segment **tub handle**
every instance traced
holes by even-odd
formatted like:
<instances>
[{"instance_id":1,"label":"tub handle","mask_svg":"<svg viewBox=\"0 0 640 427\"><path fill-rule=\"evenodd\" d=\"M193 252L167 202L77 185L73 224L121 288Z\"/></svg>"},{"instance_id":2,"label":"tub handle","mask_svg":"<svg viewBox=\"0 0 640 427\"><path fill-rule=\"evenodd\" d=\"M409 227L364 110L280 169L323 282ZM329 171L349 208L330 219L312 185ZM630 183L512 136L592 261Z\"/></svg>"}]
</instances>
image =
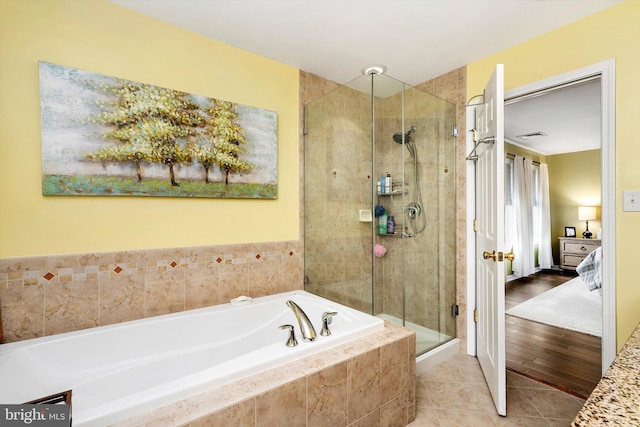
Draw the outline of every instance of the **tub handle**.
<instances>
[{"instance_id":1,"label":"tub handle","mask_svg":"<svg viewBox=\"0 0 640 427\"><path fill-rule=\"evenodd\" d=\"M289 329L289 337L286 343L287 348L288 347L294 347L298 345L298 343L295 338L294 330L294 326L290 324L284 324L279 327L279 329Z\"/></svg>"},{"instance_id":2,"label":"tub handle","mask_svg":"<svg viewBox=\"0 0 640 427\"><path fill-rule=\"evenodd\" d=\"M332 317L338 315L338 313L336 312L324 312L322 315L322 324L323 326L321 331L321 335L324 336L330 336L331 332L328 325L332 322Z\"/></svg>"}]
</instances>

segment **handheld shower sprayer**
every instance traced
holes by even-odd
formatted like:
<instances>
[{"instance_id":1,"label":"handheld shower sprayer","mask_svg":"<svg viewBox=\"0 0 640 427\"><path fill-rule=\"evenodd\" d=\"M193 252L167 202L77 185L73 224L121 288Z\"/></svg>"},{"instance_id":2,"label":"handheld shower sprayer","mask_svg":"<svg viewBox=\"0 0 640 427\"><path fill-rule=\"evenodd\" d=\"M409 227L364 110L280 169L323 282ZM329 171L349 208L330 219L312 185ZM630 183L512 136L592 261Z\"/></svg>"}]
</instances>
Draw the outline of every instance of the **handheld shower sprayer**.
<instances>
[{"instance_id":1,"label":"handheld shower sprayer","mask_svg":"<svg viewBox=\"0 0 640 427\"><path fill-rule=\"evenodd\" d=\"M413 142L412 141L412 136L411 138L412 133L416 131L416 127L412 125L408 132L404 134L401 132L397 132L393 135L393 139L395 142L400 144Z\"/></svg>"}]
</instances>

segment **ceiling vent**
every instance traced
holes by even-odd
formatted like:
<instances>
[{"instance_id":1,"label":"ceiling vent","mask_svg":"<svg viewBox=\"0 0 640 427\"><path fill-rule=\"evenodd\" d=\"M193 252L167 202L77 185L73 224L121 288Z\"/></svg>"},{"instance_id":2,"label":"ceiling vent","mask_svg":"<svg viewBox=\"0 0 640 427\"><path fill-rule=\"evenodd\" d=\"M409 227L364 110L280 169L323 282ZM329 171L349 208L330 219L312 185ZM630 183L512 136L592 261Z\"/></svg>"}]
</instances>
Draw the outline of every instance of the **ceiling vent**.
<instances>
[{"instance_id":1,"label":"ceiling vent","mask_svg":"<svg viewBox=\"0 0 640 427\"><path fill-rule=\"evenodd\" d=\"M539 131L537 132L530 133L526 134L518 135L515 137L525 140L532 139L546 136L548 135L544 133Z\"/></svg>"}]
</instances>

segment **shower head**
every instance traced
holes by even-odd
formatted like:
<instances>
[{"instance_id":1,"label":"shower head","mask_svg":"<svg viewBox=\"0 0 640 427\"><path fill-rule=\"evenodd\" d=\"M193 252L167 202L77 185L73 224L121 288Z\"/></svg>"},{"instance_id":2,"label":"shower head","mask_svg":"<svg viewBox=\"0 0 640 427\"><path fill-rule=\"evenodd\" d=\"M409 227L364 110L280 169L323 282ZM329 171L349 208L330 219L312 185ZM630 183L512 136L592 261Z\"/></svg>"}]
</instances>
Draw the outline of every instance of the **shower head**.
<instances>
[{"instance_id":1,"label":"shower head","mask_svg":"<svg viewBox=\"0 0 640 427\"><path fill-rule=\"evenodd\" d=\"M393 139L395 142L400 144L413 142L412 141L411 135L414 131L415 133L416 128L415 126L411 126L410 130L405 134L401 132L397 132L393 135Z\"/></svg>"}]
</instances>

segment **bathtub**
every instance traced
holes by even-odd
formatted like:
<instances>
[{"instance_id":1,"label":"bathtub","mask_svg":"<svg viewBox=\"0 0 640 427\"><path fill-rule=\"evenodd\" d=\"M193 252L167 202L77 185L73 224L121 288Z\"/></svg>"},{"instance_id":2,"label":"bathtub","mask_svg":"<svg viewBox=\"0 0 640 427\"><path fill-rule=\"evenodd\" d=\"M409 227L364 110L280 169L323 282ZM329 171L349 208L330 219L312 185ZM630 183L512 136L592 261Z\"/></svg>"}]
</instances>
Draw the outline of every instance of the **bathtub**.
<instances>
[{"instance_id":1,"label":"bathtub","mask_svg":"<svg viewBox=\"0 0 640 427\"><path fill-rule=\"evenodd\" d=\"M73 426L89 425L94 426L107 425L134 417L168 404L296 359L322 351L384 328L382 320L304 291L294 291L255 299L245 304L226 304L84 330L0 345L0 404L21 403L67 390L72 390ZM294 314L284 303L291 298L308 314L319 336L315 342L303 342ZM322 314L325 310L338 312L330 326L332 334L327 337L320 335ZM298 346L286 347L289 332L278 327L283 324L294 324Z\"/></svg>"}]
</instances>

